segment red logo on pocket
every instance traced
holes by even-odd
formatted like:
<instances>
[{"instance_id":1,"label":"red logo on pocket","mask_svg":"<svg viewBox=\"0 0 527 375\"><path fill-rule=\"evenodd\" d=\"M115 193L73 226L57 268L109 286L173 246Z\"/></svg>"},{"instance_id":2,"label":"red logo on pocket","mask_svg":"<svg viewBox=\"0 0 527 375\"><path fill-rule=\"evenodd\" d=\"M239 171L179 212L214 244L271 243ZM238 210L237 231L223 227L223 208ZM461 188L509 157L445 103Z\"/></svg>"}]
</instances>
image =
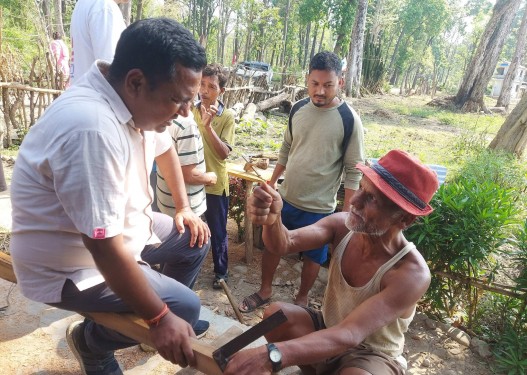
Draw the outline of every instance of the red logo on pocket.
<instances>
[{"instance_id":1,"label":"red logo on pocket","mask_svg":"<svg viewBox=\"0 0 527 375\"><path fill-rule=\"evenodd\" d=\"M106 232L105 228L95 228L93 231L93 236L91 236L95 239L105 239L106 237Z\"/></svg>"}]
</instances>

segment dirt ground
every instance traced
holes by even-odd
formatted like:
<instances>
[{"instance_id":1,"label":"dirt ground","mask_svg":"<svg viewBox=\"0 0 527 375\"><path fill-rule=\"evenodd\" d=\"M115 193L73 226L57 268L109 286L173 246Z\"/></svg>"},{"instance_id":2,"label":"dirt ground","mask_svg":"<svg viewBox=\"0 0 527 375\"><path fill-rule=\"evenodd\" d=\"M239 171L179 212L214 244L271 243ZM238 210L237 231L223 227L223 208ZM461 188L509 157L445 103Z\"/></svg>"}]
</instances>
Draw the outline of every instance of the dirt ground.
<instances>
[{"instance_id":1,"label":"dirt ground","mask_svg":"<svg viewBox=\"0 0 527 375\"><path fill-rule=\"evenodd\" d=\"M77 314L51 308L42 310L42 305L30 301L21 296L16 286L0 280L0 375L70 375L79 373L79 368L63 337L67 324L80 318ZM443 329L432 323L422 314L418 313L407 334L404 355L408 361L408 374L419 375L460 375L464 374L491 375L488 362L468 348L449 337ZM258 289L262 251L255 249L253 261L246 265L244 244L235 241L236 227L230 220L229 225L229 257L230 271L229 287L234 297L239 301ZM127 375L196 374L195 371L187 369L181 370L165 361L158 355L141 351L137 346L117 352L117 358ZM211 253L209 254L195 287L196 293L200 296L203 305L216 314L226 316L236 320L234 310L223 292L212 289L213 274ZM292 302L298 288L301 262L295 257L287 257L282 259L274 281L274 294L272 300ZM327 270L323 267L310 295L310 305L318 308L321 304L325 283L327 279ZM243 316L246 324L253 325L260 321L264 309L258 309ZM209 341L213 339L213 334L208 333L204 339ZM288 371L283 373L298 373Z\"/></svg>"},{"instance_id":2,"label":"dirt ground","mask_svg":"<svg viewBox=\"0 0 527 375\"><path fill-rule=\"evenodd\" d=\"M78 367L62 336L68 323L79 318L74 314L54 309L50 309L44 317L35 315L40 307L19 295L17 288L0 280L0 375L42 375L79 374ZM459 375L464 374L483 375L492 374L488 360L484 359L467 347L459 343L446 333L445 329L434 323L421 314L417 314L407 334L404 355L408 361L408 374L431 375ZM248 295L258 290L260 279L261 250L255 249L251 264L246 264L244 244L236 241L236 225L229 220L229 265L230 272L229 287L238 302ZM175 367L161 359L159 355L143 352L136 347L118 352L117 358L129 375L152 374L171 374L176 372ZM209 254L195 287L196 292L202 300L202 304L217 314L236 319L234 312L223 291L212 290L213 275L211 254ZM282 259L274 280L274 294L272 300L292 302L298 289L301 263L297 257L287 257ZM310 305L319 308L321 304L328 271L323 267L310 295ZM257 309L254 313L244 314L245 324L253 325L262 319L263 309ZM361 109L364 113L375 112L376 106L372 103L365 101ZM12 162L4 161L4 173L9 181L12 170ZM394 116L389 112L376 114L381 117ZM58 335L60 338L59 345L54 344ZM189 373L182 369L178 374Z\"/></svg>"}]
</instances>

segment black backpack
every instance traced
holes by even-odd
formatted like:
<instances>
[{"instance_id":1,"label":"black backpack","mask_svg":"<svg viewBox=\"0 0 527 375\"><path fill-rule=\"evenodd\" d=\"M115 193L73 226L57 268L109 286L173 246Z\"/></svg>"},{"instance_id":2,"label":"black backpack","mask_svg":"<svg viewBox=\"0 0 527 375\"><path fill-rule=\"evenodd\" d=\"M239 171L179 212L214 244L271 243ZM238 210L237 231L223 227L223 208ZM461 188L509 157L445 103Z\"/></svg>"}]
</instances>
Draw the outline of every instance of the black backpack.
<instances>
[{"instance_id":1,"label":"black backpack","mask_svg":"<svg viewBox=\"0 0 527 375\"><path fill-rule=\"evenodd\" d=\"M343 158L349 144L350 139L353 132L354 123L354 119L353 114L351 110L348 105L341 105L337 108L342 118L343 125L344 129L344 136L342 142L342 158ZM299 101L295 103L291 109L289 116L288 128L292 139L293 136L292 129L292 119L296 112L305 105L309 103L310 99L309 97Z\"/></svg>"}]
</instances>

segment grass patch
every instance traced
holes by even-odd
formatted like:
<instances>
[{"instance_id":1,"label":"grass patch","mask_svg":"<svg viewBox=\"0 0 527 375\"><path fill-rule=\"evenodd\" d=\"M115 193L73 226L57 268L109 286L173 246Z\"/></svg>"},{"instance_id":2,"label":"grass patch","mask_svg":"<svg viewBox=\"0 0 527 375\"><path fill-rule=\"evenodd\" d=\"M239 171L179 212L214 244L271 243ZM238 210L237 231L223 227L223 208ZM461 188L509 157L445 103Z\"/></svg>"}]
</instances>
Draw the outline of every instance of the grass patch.
<instances>
[{"instance_id":1,"label":"grass patch","mask_svg":"<svg viewBox=\"0 0 527 375\"><path fill-rule=\"evenodd\" d=\"M389 97L383 103L383 107L389 109L398 114L404 116L421 118L435 120L442 124L448 125L459 128L471 129L474 131L496 134L499 129L504 122L506 117L495 114L490 115L477 113L463 113L455 111L450 111L435 107L425 106L430 98L422 97L414 98L402 101L398 98L394 100Z\"/></svg>"}]
</instances>

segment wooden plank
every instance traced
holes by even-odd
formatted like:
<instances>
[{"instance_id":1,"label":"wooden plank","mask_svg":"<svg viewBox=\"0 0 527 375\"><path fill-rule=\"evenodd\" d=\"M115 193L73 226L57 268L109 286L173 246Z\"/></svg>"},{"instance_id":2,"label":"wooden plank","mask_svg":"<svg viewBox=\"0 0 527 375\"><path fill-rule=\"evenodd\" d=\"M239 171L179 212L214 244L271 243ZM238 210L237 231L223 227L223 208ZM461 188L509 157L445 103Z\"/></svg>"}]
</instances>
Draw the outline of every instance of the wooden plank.
<instances>
[{"instance_id":1,"label":"wooden plank","mask_svg":"<svg viewBox=\"0 0 527 375\"><path fill-rule=\"evenodd\" d=\"M139 342L144 343L152 347L154 347L149 335L149 330L144 321L133 314L92 312L88 313L79 313L85 316L99 324L116 331ZM213 346L192 338L191 344L196 360L196 364L195 369L208 375L221 375L222 371L212 357L212 354L215 349Z\"/></svg>"},{"instance_id":2,"label":"wooden plank","mask_svg":"<svg viewBox=\"0 0 527 375\"><path fill-rule=\"evenodd\" d=\"M2 252L0 252L0 278L1 278L13 283L17 283L16 277L14 271L12 267L12 263L11 258L9 255Z\"/></svg>"},{"instance_id":3,"label":"wooden plank","mask_svg":"<svg viewBox=\"0 0 527 375\"><path fill-rule=\"evenodd\" d=\"M243 170L244 165L242 164L227 162L227 171L230 176L240 178L247 181L254 182L265 182L271 178L272 174L272 170L265 170L257 169L260 174L263 178L258 177L254 172L250 173Z\"/></svg>"},{"instance_id":4,"label":"wooden plank","mask_svg":"<svg viewBox=\"0 0 527 375\"><path fill-rule=\"evenodd\" d=\"M141 343L154 347L149 335L149 329L142 319L133 314L117 313L89 312L91 313L79 312L78 313L106 327L116 331ZM213 359L212 354L217 348L192 338L191 343L197 363L195 367L198 371L208 375L221 375L222 371ZM12 266L11 257L4 253L0 252L0 278L15 283L17 282Z\"/></svg>"},{"instance_id":5,"label":"wooden plank","mask_svg":"<svg viewBox=\"0 0 527 375\"><path fill-rule=\"evenodd\" d=\"M246 191L245 201L247 201L252 192L253 182L264 183L272 178L272 170L265 170L257 169L259 174L263 177L258 176L254 173L247 172L243 169L244 165L235 163L227 162L227 171L230 176L243 179L244 184ZM253 226L249 216L247 213L247 204L246 206L246 211L244 217L244 239L245 243L246 263L251 263L253 256Z\"/></svg>"}]
</instances>

